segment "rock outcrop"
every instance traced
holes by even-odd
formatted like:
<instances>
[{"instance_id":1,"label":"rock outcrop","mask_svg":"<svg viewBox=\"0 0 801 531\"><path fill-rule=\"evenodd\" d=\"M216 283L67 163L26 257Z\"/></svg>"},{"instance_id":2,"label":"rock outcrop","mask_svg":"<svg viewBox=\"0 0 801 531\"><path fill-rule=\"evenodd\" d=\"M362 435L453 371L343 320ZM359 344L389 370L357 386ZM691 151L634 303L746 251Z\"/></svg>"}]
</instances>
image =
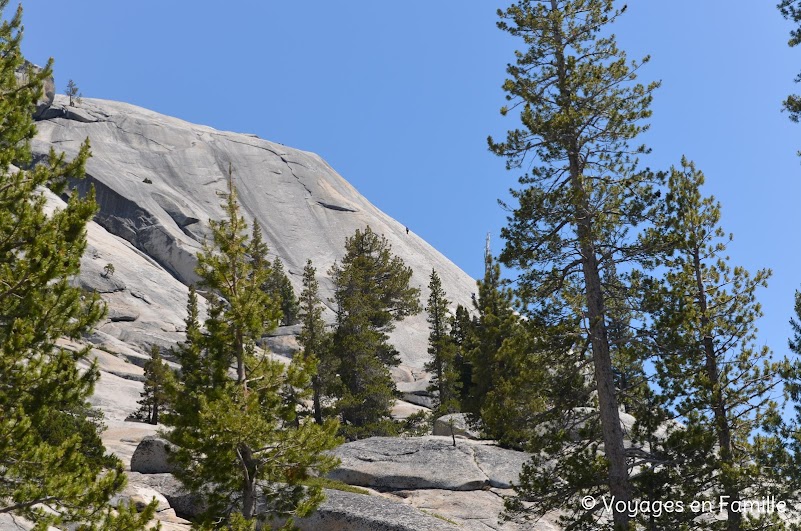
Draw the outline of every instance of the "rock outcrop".
<instances>
[{"instance_id":1,"label":"rock outcrop","mask_svg":"<svg viewBox=\"0 0 801 531\"><path fill-rule=\"evenodd\" d=\"M529 458L525 453L504 449L484 443L461 440L454 446L450 437L428 436L399 438L385 437L375 437L343 444L333 452L341 461L340 466L329 474L330 478L350 484L382 490L410 490L433 489L455 491L479 490L492 487L508 489L517 479L523 464Z\"/></svg>"},{"instance_id":2,"label":"rock outcrop","mask_svg":"<svg viewBox=\"0 0 801 531\"><path fill-rule=\"evenodd\" d=\"M369 488L365 494L326 489L324 502L311 516L296 521L296 525L303 531L414 531L460 529L485 531L495 529L550 531L556 529L553 518L545 518L536 523L500 522L505 497L513 494L511 488L528 456L524 453L503 449L487 443L460 439L454 448L451 438L428 436L424 437L396 438L376 437L344 444L333 452L343 462L328 477L350 484ZM162 519L172 511L177 518L194 518L204 509L202 500L187 493L171 474L130 472L129 486L123 494L136 503L149 502L154 496L159 502L159 513ZM150 454L158 440L147 437L133 454Z\"/></svg>"},{"instance_id":3,"label":"rock outcrop","mask_svg":"<svg viewBox=\"0 0 801 531\"><path fill-rule=\"evenodd\" d=\"M456 523L432 512L424 512L409 505L378 496L371 496L335 490L325 489L326 500L311 516L298 520L295 525L303 531L444 531L461 529Z\"/></svg>"},{"instance_id":4,"label":"rock outcrop","mask_svg":"<svg viewBox=\"0 0 801 531\"><path fill-rule=\"evenodd\" d=\"M420 510L457 524L461 529L485 531L499 529L549 531L559 529L555 524L555 517L548 516L535 523L500 522L499 518L503 512L505 498L514 494L512 488L529 456L524 453L500 448L485 441L458 439L455 448L451 437L428 436L424 437L396 438L376 437L344 444L333 452L342 460L341 465L328 476L350 484L376 489L389 499L402 501Z\"/></svg>"},{"instance_id":5,"label":"rock outcrop","mask_svg":"<svg viewBox=\"0 0 801 531\"><path fill-rule=\"evenodd\" d=\"M166 444L156 437L157 427L127 419L138 407L143 379L143 367L152 345L160 346L170 364L169 348L184 339L187 285L197 280L193 271L202 242L209 237L209 220L224 217L220 205L230 163L245 217L260 225L273 256L280 257L298 294L304 264L310 257L317 269L324 301L333 295L328 272L332 264L343 256L345 238L368 225L390 241L394 253L413 269L412 284L421 289L421 301L428 297L428 277L433 266L438 272L453 304L469 305L476 282L420 238L372 205L318 156L247 135L218 131L121 103L84 98L80 104L69 107L66 97L48 92L37 115L38 134L31 148L39 160L53 148L73 157L86 137L90 139L93 155L87 165L87 179L76 183L80 194L94 186L101 210L88 228L88 244L75 285L100 294L108 306L107 318L85 339L101 374L90 402L105 413L104 444L129 467L129 486L114 502L132 502L141 508L153 498L159 503L157 518L166 530L188 529L188 520L202 511L202 500L186 492L170 472ZM505 496L525 455L462 441L454 447L450 438L431 437L410 439L374 439L347 444L337 451L344 463L333 475L350 483L385 491L365 495L327 490L327 501L311 516L297 523L302 530L384 530L495 529ZM398 419L426 410L428 377L423 368L426 361L428 329L424 313L400 322L390 339L401 354L402 365L391 372L407 402L398 401L392 412ZM261 347L286 362L297 349L298 325L278 329L262 341ZM50 208L62 208L65 200L47 192ZM5 519L1 526L25 526L24 522ZM64 341L65 348L80 349L84 344ZM333 308L327 308L326 319L333 320Z\"/></svg>"},{"instance_id":6,"label":"rock outcrop","mask_svg":"<svg viewBox=\"0 0 801 531\"><path fill-rule=\"evenodd\" d=\"M90 138L93 156L87 163L87 178L77 184L84 191L94 185L100 207L96 220L106 233L98 236L99 245L90 244L80 281L85 287L101 291L115 310L101 330L141 349L150 339L162 345L175 340L184 315L186 285L195 281L195 256L209 232L208 220L223 218L219 193L224 192L230 163L244 213L249 223L259 222L272 254L282 259L298 294L305 260L311 259L317 269L324 301L333 294L327 272L334 261L344 256L344 239L367 225L387 237L393 249L413 270L412 284L421 288L423 301L428 294L427 286L431 268L436 268L451 301L468 305L476 282L418 236L406 233L405 226L377 209L318 156L249 135L219 131L122 103L86 98L77 106L68 106L66 97L59 94L37 123L38 134L32 146L35 157L45 157L51 147L74 156L83 140ZM419 371L427 360L427 324L423 313L400 323L391 338L406 367ZM174 314L157 319L153 311L164 303ZM108 262L116 267L112 278L99 278ZM334 313L329 309L325 317L331 321ZM281 342L291 349L290 340ZM160 295L171 301L156 300Z\"/></svg>"},{"instance_id":7,"label":"rock outcrop","mask_svg":"<svg viewBox=\"0 0 801 531\"><path fill-rule=\"evenodd\" d=\"M155 436L147 436L138 445L131 459L130 467L131 471L146 474L173 473L173 467L169 460L173 446L167 441Z\"/></svg>"},{"instance_id":8,"label":"rock outcrop","mask_svg":"<svg viewBox=\"0 0 801 531\"><path fill-rule=\"evenodd\" d=\"M34 118L41 118L53 103L55 96L55 84L53 76L49 76L43 80L43 91L42 96L37 102ZM28 81L28 68L32 69L36 73L42 72L42 68L27 61L25 61L23 65L15 71L15 75L19 84L23 84Z\"/></svg>"}]
</instances>

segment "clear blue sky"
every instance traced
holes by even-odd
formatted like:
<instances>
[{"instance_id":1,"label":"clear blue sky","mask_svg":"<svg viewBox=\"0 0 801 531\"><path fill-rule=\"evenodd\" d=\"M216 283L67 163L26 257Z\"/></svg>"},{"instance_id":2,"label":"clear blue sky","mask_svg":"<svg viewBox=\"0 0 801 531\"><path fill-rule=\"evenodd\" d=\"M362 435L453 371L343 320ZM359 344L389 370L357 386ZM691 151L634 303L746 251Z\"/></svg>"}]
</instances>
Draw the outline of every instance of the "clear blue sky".
<instances>
[{"instance_id":1,"label":"clear blue sky","mask_svg":"<svg viewBox=\"0 0 801 531\"><path fill-rule=\"evenodd\" d=\"M518 43L495 28L495 10L506 2L453 0L392 2L370 0L228 2L223 9L218 2L74 0L70 2L23 1L25 27L24 54L38 64L53 56L59 92L72 77L85 96L121 100L215 128L251 133L298 148L317 152L372 202L430 242L472 276L481 276L485 233L492 232L495 252L501 249L498 233L506 217L496 203L517 180L486 147L487 134L499 136L516 123L499 115L505 67ZM654 151L643 163L655 169L666 169L685 153L707 174L707 190L723 203L723 227L735 235L731 262L750 268L770 267L775 272L768 289L759 293L766 315L760 323L760 342L785 353L794 292L801 284L799 221L801 214L801 161L794 153L801 148L801 125L792 124L780 110L780 101L795 88L792 80L801 68L801 51L786 47L790 26L775 9L774 2L707 2L675 0L668 2L633 2L614 30L630 58L653 56L640 80L662 79L663 85L655 96L651 131L644 138Z\"/></svg>"}]
</instances>

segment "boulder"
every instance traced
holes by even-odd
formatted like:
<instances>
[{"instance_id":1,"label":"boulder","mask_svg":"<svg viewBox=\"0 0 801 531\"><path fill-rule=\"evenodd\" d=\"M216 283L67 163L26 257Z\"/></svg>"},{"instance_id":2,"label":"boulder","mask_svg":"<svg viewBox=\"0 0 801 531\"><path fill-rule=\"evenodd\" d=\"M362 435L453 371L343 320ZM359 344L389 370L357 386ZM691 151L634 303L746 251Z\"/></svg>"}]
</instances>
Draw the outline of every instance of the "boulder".
<instances>
[{"instance_id":1,"label":"boulder","mask_svg":"<svg viewBox=\"0 0 801 531\"><path fill-rule=\"evenodd\" d=\"M453 446L449 439L437 437L404 438L374 437L344 444L335 450L334 454L342 461L339 467L330 473L329 477L353 485L369 487L381 490L419 489L474 490L488 486L487 477L475 463L471 449L464 445Z\"/></svg>"},{"instance_id":2,"label":"boulder","mask_svg":"<svg viewBox=\"0 0 801 531\"><path fill-rule=\"evenodd\" d=\"M149 487L158 492L165 497L177 517L188 519L194 518L201 514L205 509L203 501L201 498L186 491L181 483L171 474L164 473L158 474L144 474L132 472L128 474L129 484L139 486Z\"/></svg>"},{"instance_id":3,"label":"boulder","mask_svg":"<svg viewBox=\"0 0 801 531\"><path fill-rule=\"evenodd\" d=\"M155 499L157 503L156 511L161 512L171 508L169 503L163 495L151 487L129 483L123 491L113 497L111 501L111 506L118 507L120 503L125 502L133 503L140 512L150 503Z\"/></svg>"},{"instance_id":4,"label":"boulder","mask_svg":"<svg viewBox=\"0 0 801 531\"><path fill-rule=\"evenodd\" d=\"M427 413L431 412L428 408L400 400L396 400L390 411L392 418L399 420L404 420L411 416L422 412Z\"/></svg>"},{"instance_id":5,"label":"boulder","mask_svg":"<svg viewBox=\"0 0 801 531\"><path fill-rule=\"evenodd\" d=\"M138 445L131 459L131 471L146 474L153 474L170 473L174 470L169 461L169 457L172 450L174 448L172 444L165 440L155 436L147 436Z\"/></svg>"},{"instance_id":6,"label":"boulder","mask_svg":"<svg viewBox=\"0 0 801 531\"><path fill-rule=\"evenodd\" d=\"M294 354L301 350L299 343L294 335L276 335L263 338L261 342L261 347L270 352L288 358L292 358Z\"/></svg>"},{"instance_id":7,"label":"boulder","mask_svg":"<svg viewBox=\"0 0 801 531\"><path fill-rule=\"evenodd\" d=\"M420 393L414 392L416 393L403 393L402 396L403 401L416 405L429 409L433 408L434 404L434 401L432 397L426 393L422 392Z\"/></svg>"},{"instance_id":8,"label":"boulder","mask_svg":"<svg viewBox=\"0 0 801 531\"><path fill-rule=\"evenodd\" d=\"M434 422L432 434L438 436L445 436L449 437L453 434L454 436L459 437L476 440L481 439L479 430L470 426L465 413L454 413L437 418Z\"/></svg>"},{"instance_id":9,"label":"boulder","mask_svg":"<svg viewBox=\"0 0 801 531\"><path fill-rule=\"evenodd\" d=\"M45 112L53 103L55 96L55 84L53 76L50 76L44 79L43 86L43 92L42 96L37 102L34 118L37 119L41 118ZM28 68L32 68L36 73L41 72L42 68L33 64L26 60L15 72L18 82L22 83L26 81Z\"/></svg>"}]
</instances>

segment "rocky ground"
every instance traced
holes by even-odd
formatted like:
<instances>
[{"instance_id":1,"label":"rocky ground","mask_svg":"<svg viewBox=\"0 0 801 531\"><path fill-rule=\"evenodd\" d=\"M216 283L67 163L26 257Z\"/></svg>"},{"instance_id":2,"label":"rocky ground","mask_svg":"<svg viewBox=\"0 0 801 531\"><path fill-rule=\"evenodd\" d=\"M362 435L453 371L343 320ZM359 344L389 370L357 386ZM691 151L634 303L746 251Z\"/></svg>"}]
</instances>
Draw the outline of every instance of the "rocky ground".
<instances>
[{"instance_id":1,"label":"rocky ground","mask_svg":"<svg viewBox=\"0 0 801 531\"><path fill-rule=\"evenodd\" d=\"M332 479L365 489L363 494L326 489L326 500L313 515L296 523L302 530L325 531L351 530L356 531L412 531L459 529L479 531L500 530L558 530L551 518L527 524L499 520L505 497L513 495L512 487L527 456L523 453L499 448L488 442L457 438L455 446L451 437L426 436L399 438L376 437L344 444L333 453L341 460L340 466L328 475ZM159 519L171 525L180 525L180 517L192 518L202 509L201 501L186 494L172 475L168 459L169 445L160 439L148 437L136 449L131 462L130 484L123 496L140 502L142 497L153 496L159 500Z\"/></svg>"}]
</instances>

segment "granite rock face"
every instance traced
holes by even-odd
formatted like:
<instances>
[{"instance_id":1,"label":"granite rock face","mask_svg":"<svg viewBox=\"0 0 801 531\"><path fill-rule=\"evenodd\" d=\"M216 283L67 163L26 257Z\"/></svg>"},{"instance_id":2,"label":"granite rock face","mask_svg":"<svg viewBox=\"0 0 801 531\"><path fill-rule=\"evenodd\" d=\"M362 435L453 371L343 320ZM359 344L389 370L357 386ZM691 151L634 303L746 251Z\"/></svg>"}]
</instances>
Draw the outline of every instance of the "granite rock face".
<instances>
[{"instance_id":1,"label":"granite rock face","mask_svg":"<svg viewBox=\"0 0 801 531\"><path fill-rule=\"evenodd\" d=\"M333 452L341 461L340 466L329 474L330 478L350 484L384 490L432 489L458 491L478 490L491 487L508 488L516 481L523 464L529 457L524 453L462 439L454 446L451 437L428 436L399 438L385 437L376 437L345 443Z\"/></svg>"},{"instance_id":2,"label":"granite rock face","mask_svg":"<svg viewBox=\"0 0 801 531\"><path fill-rule=\"evenodd\" d=\"M326 498L322 505L310 516L296 521L296 526L303 531L444 531L461 529L456 523L417 509L409 505L378 496L371 496L327 489L325 493Z\"/></svg>"},{"instance_id":3,"label":"granite rock face","mask_svg":"<svg viewBox=\"0 0 801 531\"><path fill-rule=\"evenodd\" d=\"M94 186L101 210L87 230L88 244L75 285L101 295L108 308L107 316L85 340L93 346L90 357L101 371L91 403L105 413L104 443L129 469L129 488L118 497L141 506L155 497L159 503L157 518L165 529L188 529L188 521L204 509L202 500L186 492L170 472L165 443L154 436L158 427L127 420L138 407L143 378L142 368L152 345L159 346L167 362L177 369L168 349L184 339L188 284L195 282L195 256L210 235L209 220L223 218L221 203L230 164L247 223L259 222L273 259L280 256L296 291L300 293L303 265L310 258L317 269L323 301L334 295L328 269L344 255L344 239L366 226L387 237L394 253L413 269L412 285L421 288L421 303L428 295L428 279L432 267L438 271L450 301L468 306L476 282L420 238L372 205L318 156L244 134L217 131L126 104L86 98L70 107L65 96L49 95L37 117L38 134L32 146L35 158L45 157L51 147L73 157L86 137L90 139L93 155L87 165L87 179L76 183L80 194ZM296 523L304 530L376 530L495 529L504 491L514 481L523 455L488 446L480 448L461 439L455 448L449 436L400 439L372 439L350 443L336 451L344 463L331 476L387 492L364 495L328 490L326 502L310 517ZM398 401L392 412L399 419L424 410L428 404L426 364L428 329L424 313L399 323L390 340L400 352L402 364L391 371L405 397L416 404ZM278 328L260 346L285 362L297 351L297 326ZM63 208L65 199L45 192L51 209ZM331 322L335 314L329 306L324 317ZM63 343L68 348L81 348L82 344ZM201 315L206 303L199 297ZM448 492L454 509L448 509Z\"/></svg>"},{"instance_id":4,"label":"granite rock face","mask_svg":"<svg viewBox=\"0 0 801 531\"><path fill-rule=\"evenodd\" d=\"M520 531L525 530L550 531L560 529L556 522L558 515L550 514L535 522L501 521L505 498L514 495L512 485L517 482L523 465L529 458L528 454L498 447L485 441L458 439L455 448L451 437L428 436L424 437L394 438L375 437L347 443L335 450L334 454L342 460L340 466L329 474L330 478L380 491L383 496L391 500L400 500L428 514L440 517L444 529L445 522L454 522L462 529L479 531L502 530Z\"/></svg>"},{"instance_id":5,"label":"granite rock face","mask_svg":"<svg viewBox=\"0 0 801 531\"><path fill-rule=\"evenodd\" d=\"M35 157L42 158L54 147L72 157L86 138L90 139L93 157L87 163L87 179L76 183L82 192L94 185L101 209L95 220L116 242L114 249L104 243L87 252L95 267L83 267L80 284L100 290L114 305L119 297L139 297L139 301L105 327L116 338L146 344L144 330L151 329L158 345L173 341L173 329L180 329L185 307L185 288L171 286L172 282L184 286L197 280L193 271L202 242L209 234L209 219L223 218L220 193L224 191L230 164L243 212L249 223L259 222L271 253L283 261L297 294L300 288L305 260L311 259L318 271L323 301L332 296L332 285L327 273L334 261L343 257L345 238L366 226L387 237L395 252L413 269L412 285L421 288L421 301L428 297L428 277L433 266L438 272L451 301L468 306L476 282L418 236L406 233L405 225L384 214L361 195L319 156L248 135L214 130L123 103L86 98L71 108L65 96L58 95L37 123L38 134L32 146ZM405 366L420 369L427 360L427 324L423 313L400 322L391 338ZM167 304L175 314L163 320L164 326L142 323L149 318L147 310L162 303L156 300L157 292L179 297ZM156 268L171 279L152 287L137 279L136 268ZM116 266L112 279L98 278L107 262ZM121 264L131 264L130 271L121 271ZM325 318L333 320L333 312L329 308Z\"/></svg>"}]
</instances>

